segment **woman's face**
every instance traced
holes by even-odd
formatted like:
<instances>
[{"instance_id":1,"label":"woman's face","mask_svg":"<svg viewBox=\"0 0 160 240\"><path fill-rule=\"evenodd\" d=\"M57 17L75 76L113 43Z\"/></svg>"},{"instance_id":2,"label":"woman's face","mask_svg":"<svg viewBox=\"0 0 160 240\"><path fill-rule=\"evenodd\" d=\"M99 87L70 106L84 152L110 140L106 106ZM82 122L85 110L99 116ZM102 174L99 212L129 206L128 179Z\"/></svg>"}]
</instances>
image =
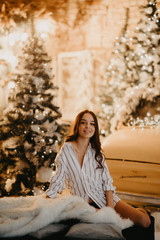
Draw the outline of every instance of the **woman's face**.
<instances>
[{"instance_id":1,"label":"woman's face","mask_svg":"<svg viewBox=\"0 0 160 240\"><path fill-rule=\"evenodd\" d=\"M95 131L95 123L94 119L90 113L85 113L82 117L81 122L80 120L79 131L79 137L85 138L89 138L89 139L94 135Z\"/></svg>"}]
</instances>

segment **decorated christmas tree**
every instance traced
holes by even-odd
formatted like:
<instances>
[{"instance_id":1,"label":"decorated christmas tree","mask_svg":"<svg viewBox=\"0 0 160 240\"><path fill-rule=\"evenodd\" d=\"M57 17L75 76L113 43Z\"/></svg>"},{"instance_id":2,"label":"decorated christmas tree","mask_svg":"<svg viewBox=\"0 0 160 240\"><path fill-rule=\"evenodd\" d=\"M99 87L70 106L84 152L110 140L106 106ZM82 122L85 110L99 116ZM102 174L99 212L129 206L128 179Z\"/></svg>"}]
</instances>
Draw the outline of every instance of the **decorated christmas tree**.
<instances>
[{"instance_id":1,"label":"decorated christmas tree","mask_svg":"<svg viewBox=\"0 0 160 240\"><path fill-rule=\"evenodd\" d=\"M106 78L106 82L103 87L104 90L100 99L104 98L101 102L103 117L103 121L107 119L108 123L103 126L101 132L107 134L117 129L120 124L127 122L131 122L130 116L141 107L145 105L145 100L147 105L149 101L156 101L158 95L160 95L160 61L159 63L160 55L159 49L160 45L160 39L159 35L160 29L160 25L158 11L156 1L154 0L148 2L146 6L141 7L141 12L142 16L140 21L138 23L133 37L127 37L127 34L122 34L122 36L115 45L115 53L113 56L107 69ZM150 125L145 115L143 118L145 118L145 124ZM127 28L124 28L126 33ZM156 117L156 123L157 121L157 115Z\"/></svg>"},{"instance_id":2,"label":"decorated christmas tree","mask_svg":"<svg viewBox=\"0 0 160 240\"><path fill-rule=\"evenodd\" d=\"M133 61L134 54L130 47L130 43L132 39L128 39L128 35L127 30L128 32L129 9L126 9L126 17L124 26L121 32L119 37L116 37L116 41L115 41L113 53L108 66L107 67L105 77L100 87L100 94L99 98L100 102L100 110L98 113L99 120L101 128L101 134L105 136L111 133L111 119L113 118L114 114L114 106L123 95L126 88L130 86L130 85L134 85L137 80L137 77L135 81L135 78L131 75L133 74L131 70L132 69Z\"/></svg>"},{"instance_id":3,"label":"decorated christmas tree","mask_svg":"<svg viewBox=\"0 0 160 240\"><path fill-rule=\"evenodd\" d=\"M142 16L143 16L139 22L137 28L136 26L135 34L133 38L133 44L135 56L135 60L136 64L133 66L132 71L134 72L136 71L141 82L147 82L148 86L152 87L156 85L159 81L160 71L160 50L159 52L160 44L160 19L159 12L157 8L157 5L156 0L151 0L153 1L149 1L147 5L142 8L141 7L141 12Z\"/></svg>"},{"instance_id":4,"label":"decorated christmas tree","mask_svg":"<svg viewBox=\"0 0 160 240\"><path fill-rule=\"evenodd\" d=\"M55 99L57 90L53 83L53 76L51 64L51 60L48 55L44 50L42 44L36 36L33 36L24 47L23 51L23 55L20 59L18 69L12 78L13 90L10 94L8 107L4 110L3 117L0 122L0 142L1 146L0 155L0 196L27 195L32 195L40 193L48 187L48 182L54 169L54 160L59 146L62 142L67 130L66 125L60 122L61 114L55 103Z\"/></svg>"},{"instance_id":5,"label":"decorated christmas tree","mask_svg":"<svg viewBox=\"0 0 160 240\"><path fill-rule=\"evenodd\" d=\"M134 63L132 67L133 76L137 74L138 82L133 86L129 86L124 93L123 97L119 100L118 104L115 104L114 111L115 114L112 120L112 130L116 129L120 122L127 125L138 126L142 127L147 126L152 127L160 125L160 111L157 112L160 93L160 50L160 21L159 10L157 9L157 5L156 0L148 1L146 6L141 7L141 11L142 17L137 26L135 32L133 39L134 59ZM148 104L148 111L141 110L145 107L146 109ZM137 114L143 112L142 116ZM152 109L156 106L155 111Z\"/></svg>"}]
</instances>

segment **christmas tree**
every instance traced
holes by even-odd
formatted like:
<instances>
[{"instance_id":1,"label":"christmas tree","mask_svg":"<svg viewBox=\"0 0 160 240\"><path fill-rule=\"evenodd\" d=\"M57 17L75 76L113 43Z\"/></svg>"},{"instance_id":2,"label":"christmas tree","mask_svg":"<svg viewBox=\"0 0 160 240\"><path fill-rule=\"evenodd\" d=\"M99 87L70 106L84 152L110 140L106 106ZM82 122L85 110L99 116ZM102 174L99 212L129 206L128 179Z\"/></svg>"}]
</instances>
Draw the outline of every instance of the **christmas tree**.
<instances>
[{"instance_id":1,"label":"christmas tree","mask_svg":"<svg viewBox=\"0 0 160 240\"><path fill-rule=\"evenodd\" d=\"M140 79L142 83L147 81L147 85L151 87L156 85L159 81L160 71L160 50L159 52L160 44L160 24L156 0L153 0L148 2L148 4L141 9L141 13L143 17L141 19L138 24L135 31L135 35L133 38L133 44L135 56L134 58L136 63L133 67L132 70L134 72L136 71L138 75L138 79Z\"/></svg>"},{"instance_id":2,"label":"christmas tree","mask_svg":"<svg viewBox=\"0 0 160 240\"><path fill-rule=\"evenodd\" d=\"M159 100L160 92L160 50L160 23L159 12L157 8L156 0L151 0L153 1L148 1L147 5L141 7L141 11L142 17L137 26L135 32L133 39L134 61L132 68L133 76L137 74L138 82L135 86L131 86L127 88L119 102L115 107L115 114L112 120L112 128L116 129L120 121L127 125L138 126L142 127L147 126L160 126L160 118L159 114L160 112L156 110L151 112L151 108L158 104ZM146 112L145 115L142 109L148 105L150 106ZM138 116L138 112L143 112L142 116Z\"/></svg>"},{"instance_id":3,"label":"christmas tree","mask_svg":"<svg viewBox=\"0 0 160 240\"><path fill-rule=\"evenodd\" d=\"M0 141L1 145L0 158L0 196L27 195L33 195L39 193L47 188L49 179L54 169L54 160L59 146L62 142L67 130L67 128L65 124L58 122L62 115L61 114L58 107L54 104L57 88L53 83L53 77L51 65L51 60L43 49L43 45L35 35L28 42L23 50L23 55L20 59L18 69L12 78L12 82L15 86L10 94L9 101L9 105L4 112L3 117L0 122Z\"/></svg>"},{"instance_id":4,"label":"christmas tree","mask_svg":"<svg viewBox=\"0 0 160 240\"><path fill-rule=\"evenodd\" d=\"M98 116L101 128L101 133L104 137L105 136L111 133L111 119L113 118L114 114L114 106L123 95L126 88L130 86L130 85L134 85L134 78L132 75L132 71L131 71L133 63L133 60L134 54L130 47L130 39L128 39L128 35L127 30L128 32L129 9L127 7L126 12L126 17L124 26L121 32L119 37L116 37L116 40L114 46L114 50L108 66L107 67L104 81L103 82L100 87L100 94L99 98L101 107L98 113Z\"/></svg>"},{"instance_id":5,"label":"christmas tree","mask_svg":"<svg viewBox=\"0 0 160 240\"><path fill-rule=\"evenodd\" d=\"M103 107L102 112L106 122L106 118L109 123L102 127L102 132L107 134L117 129L120 124L131 120L129 116L138 110L137 106L141 107L145 105L139 102L142 101L144 104L144 99L146 99L146 105L150 101L155 101L157 96L160 95L160 78L159 80L160 72L159 51L160 39L159 35L160 27L158 11L156 1L154 0L148 2L146 6L141 7L141 11L142 17L137 26L133 37L127 37L127 34L123 34L119 41L115 45L115 53L107 69L106 77L107 81L103 87L105 94L101 93L104 99L101 103ZM124 28L126 32L127 28ZM102 99L101 95L99 99Z\"/></svg>"}]
</instances>

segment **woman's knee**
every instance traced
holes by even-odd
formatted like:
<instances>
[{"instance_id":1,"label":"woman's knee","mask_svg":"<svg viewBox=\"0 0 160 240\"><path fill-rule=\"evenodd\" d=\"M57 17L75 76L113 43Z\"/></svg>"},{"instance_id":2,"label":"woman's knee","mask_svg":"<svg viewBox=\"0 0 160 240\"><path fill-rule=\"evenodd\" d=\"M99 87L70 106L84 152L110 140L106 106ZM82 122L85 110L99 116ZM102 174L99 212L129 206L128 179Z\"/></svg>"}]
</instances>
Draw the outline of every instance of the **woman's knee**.
<instances>
[{"instance_id":1,"label":"woman's knee","mask_svg":"<svg viewBox=\"0 0 160 240\"><path fill-rule=\"evenodd\" d=\"M149 216L147 217L148 216L143 216L140 221L140 226L141 224L144 228L148 228L150 226L151 222Z\"/></svg>"},{"instance_id":2,"label":"woman's knee","mask_svg":"<svg viewBox=\"0 0 160 240\"><path fill-rule=\"evenodd\" d=\"M141 212L141 213L139 217L139 224L146 228L150 226L151 222L150 218L148 214L144 209L138 209L140 208L136 209Z\"/></svg>"},{"instance_id":3,"label":"woman's knee","mask_svg":"<svg viewBox=\"0 0 160 240\"><path fill-rule=\"evenodd\" d=\"M128 204L120 200L117 204L116 203L115 209L120 215L123 218L130 218L134 223L142 226L146 228L149 227L149 226L151 222L149 216L145 210L141 208L135 208Z\"/></svg>"}]
</instances>

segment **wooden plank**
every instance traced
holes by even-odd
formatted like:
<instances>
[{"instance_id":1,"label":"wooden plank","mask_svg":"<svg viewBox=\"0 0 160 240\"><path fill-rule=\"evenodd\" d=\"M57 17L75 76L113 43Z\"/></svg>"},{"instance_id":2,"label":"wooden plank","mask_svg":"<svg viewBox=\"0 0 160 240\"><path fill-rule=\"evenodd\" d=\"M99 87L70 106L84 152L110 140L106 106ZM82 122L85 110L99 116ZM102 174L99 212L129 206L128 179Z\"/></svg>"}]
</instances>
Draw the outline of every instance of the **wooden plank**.
<instances>
[{"instance_id":1,"label":"wooden plank","mask_svg":"<svg viewBox=\"0 0 160 240\"><path fill-rule=\"evenodd\" d=\"M127 202L134 203L135 203L135 206L137 202L139 204L140 202L143 206L143 204L148 205L150 205L160 207L160 197L156 197L148 195L137 194L124 192L119 192L118 190L117 195L118 195L120 199L126 200Z\"/></svg>"},{"instance_id":2,"label":"wooden plank","mask_svg":"<svg viewBox=\"0 0 160 240\"><path fill-rule=\"evenodd\" d=\"M111 160L107 160L107 164L109 168L110 172L111 175L114 181L114 185L116 186L117 190L118 191L135 193L139 194L150 195L160 197L160 164L146 163L131 161L122 161L110 159Z\"/></svg>"}]
</instances>

